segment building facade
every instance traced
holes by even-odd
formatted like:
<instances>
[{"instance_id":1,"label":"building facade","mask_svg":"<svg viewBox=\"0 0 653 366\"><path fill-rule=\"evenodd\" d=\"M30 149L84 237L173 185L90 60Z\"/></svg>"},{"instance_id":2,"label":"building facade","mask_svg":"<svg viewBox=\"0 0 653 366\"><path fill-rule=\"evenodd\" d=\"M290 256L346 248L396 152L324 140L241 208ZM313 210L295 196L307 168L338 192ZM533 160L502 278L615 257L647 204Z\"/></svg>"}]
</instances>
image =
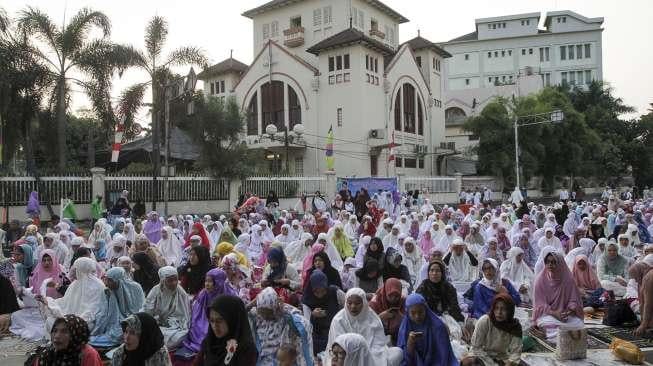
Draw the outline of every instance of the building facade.
<instances>
[{"instance_id":1,"label":"building facade","mask_svg":"<svg viewBox=\"0 0 653 366\"><path fill-rule=\"evenodd\" d=\"M497 96L523 96L540 90L544 87L565 83L582 87L594 80L602 80L602 29L603 18L588 18L568 10L547 13L542 22L540 13L520 14L489 18L476 19L474 32L453 39L441 45L453 56L445 61L445 102L446 140L449 147L461 152L477 143L477 139L460 128L466 117L475 115Z\"/></svg>"},{"instance_id":2,"label":"building facade","mask_svg":"<svg viewBox=\"0 0 653 366\"><path fill-rule=\"evenodd\" d=\"M247 66L231 58L209 68L198 76L204 83L204 94L220 97L234 97L245 117L243 141L261 157L262 171L312 175L327 171L326 154L328 138L332 136L334 169L339 176L387 176L401 172L411 175L438 175L441 154L440 143L444 141L443 74L445 59L450 56L444 49L419 36L403 44L399 44L399 24L409 21L399 13L376 0L274 0L242 14L252 20L254 60ZM394 161L388 161L392 150L395 157Z\"/></svg>"}]
</instances>

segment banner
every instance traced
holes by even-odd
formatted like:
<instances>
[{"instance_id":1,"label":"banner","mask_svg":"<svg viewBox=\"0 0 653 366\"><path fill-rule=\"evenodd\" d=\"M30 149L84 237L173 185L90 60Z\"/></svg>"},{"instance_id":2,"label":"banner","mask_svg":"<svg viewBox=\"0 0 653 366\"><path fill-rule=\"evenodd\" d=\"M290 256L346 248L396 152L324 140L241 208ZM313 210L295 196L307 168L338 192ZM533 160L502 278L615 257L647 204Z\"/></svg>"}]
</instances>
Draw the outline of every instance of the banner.
<instances>
[{"instance_id":1,"label":"banner","mask_svg":"<svg viewBox=\"0 0 653 366\"><path fill-rule=\"evenodd\" d=\"M370 196L372 196L380 190L392 192L397 192L398 188L398 182L396 177L392 178L380 178L376 177L358 178L342 178L338 177L336 185L338 191L340 192L343 182L347 182L347 185L353 196L362 188L367 189Z\"/></svg>"},{"instance_id":2,"label":"banner","mask_svg":"<svg viewBox=\"0 0 653 366\"><path fill-rule=\"evenodd\" d=\"M329 130L327 135L326 146L326 159L327 171L334 171L334 162L333 141L334 137L333 134L332 125Z\"/></svg>"}]
</instances>

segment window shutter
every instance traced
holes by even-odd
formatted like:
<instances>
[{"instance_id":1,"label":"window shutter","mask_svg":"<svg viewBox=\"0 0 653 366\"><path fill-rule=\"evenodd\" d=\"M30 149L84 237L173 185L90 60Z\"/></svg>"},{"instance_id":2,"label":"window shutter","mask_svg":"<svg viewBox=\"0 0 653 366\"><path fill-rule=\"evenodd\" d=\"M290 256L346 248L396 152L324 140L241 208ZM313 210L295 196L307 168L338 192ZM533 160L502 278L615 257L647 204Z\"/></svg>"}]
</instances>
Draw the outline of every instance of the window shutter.
<instances>
[{"instance_id":1,"label":"window shutter","mask_svg":"<svg viewBox=\"0 0 653 366\"><path fill-rule=\"evenodd\" d=\"M313 10L313 21L314 27L318 27L321 26L322 22L322 11L320 8ZM325 15L325 24L326 22L326 13Z\"/></svg>"}]
</instances>

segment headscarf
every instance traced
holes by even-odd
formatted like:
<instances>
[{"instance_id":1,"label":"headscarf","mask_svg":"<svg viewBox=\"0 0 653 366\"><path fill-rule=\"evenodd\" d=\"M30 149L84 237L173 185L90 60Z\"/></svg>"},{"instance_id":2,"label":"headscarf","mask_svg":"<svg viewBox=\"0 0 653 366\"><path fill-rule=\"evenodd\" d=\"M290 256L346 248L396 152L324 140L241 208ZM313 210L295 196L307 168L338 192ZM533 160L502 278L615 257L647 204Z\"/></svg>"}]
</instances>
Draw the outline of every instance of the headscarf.
<instances>
[{"instance_id":1,"label":"headscarf","mask_svg":"<svg viewBox=\"0 0 653 366\"><path fill-rule=\"evenodd\" d=\"M127 276L125 270L121 267L113 267L106 272L105 276L118 285L118 288L112 291L116 298L118 303L119 309L123 317L136 313L141 309L144 301L144 293L140 285Z\"/></svg>"},{"instance_id":2,"label":"headscarf","mask_svg":"<svg viewBox=\"0 0 653 366\"><path fill-rule=\"evenodd\" d=\"M201 239L201 240L200 244L208 250L210 250L210 241L205 230L203 225L199 222L197 222L193 224L192 228L194 228L196 232L198 233L194 235L198 235ZM189 247L191 244L191 236L189 236L189 237L186 242L185 241L184 247Z\"/></svg>"},{"instance_id":3,"label":"headscarf","mask_svg":"<svg viewBox=\"0 0 653 366\"><path fill-rule=\"evenodd\" d=\"M345 351L346 355L344 362L344 365L351 366L372 366L374 365L372 356L371 356L367 341L364 337L359 334L353 333L344 333L335 338L333 344L337 344Z\"/></svg>"},{"instance_id":4,"label":"headscarf","mask_svg":"<svg viewBox=\"0 0 653 366\"><path fill-rule=\"evenodd\" d=\"M346 306L336 314L332 321L326 349L330 350L334 341L339 335L347 333L358 333L366 339L371 351L374 364L382 365L387 364L387 349L386 345L387 341L384 331L383 325L377 314L369 308L365 292L359 288L351 288L345 295L345 304L351 297L356 296L360 298L362 302L362 309L358 315L354 315L348 310Z\"/></svg>"},{"instance_id":5,"label":"headscarf","mask_svg":"<svg viewBox=\"0 0 653 366\"><path fill-rule=\"evenodd\" d=\"M583 254L584 255L579 255L575 258L572 273L576 284L579 288L587 290L595 290L601 287L600 282L596 273L592 268L587 256ZM579 262L585 261L587 268L582 272L579 267Z\"/></svg>"},{"instance_id":6,"label":"headscarf","mask_svg":"<svg viewBox=\"0 0 653 366\"><path fill-rule=\"evenodd\" d=\"M427 301L431 310L440 315L445 312L449 312L450 315L459 321L463 320L463 316L460 312L455 288L448 282L446 275L447 267L441 260L432 260L427 267L427 276L422 282L417 289L416 292L421 294ZM441 273L441 280L436 283L432 282L428 277L428 273L433 265L437 265L440 269Z\"/></svg>"},{"instance_id":7,"label":"headscarf","mask_svg":"<svg viewBox=\"0 0 653 366\"><path fill-rule=\"evenodd\" d=\"M134 281L140 284L146 296L154 286L159 283L158 268L149 256L143 252L138 252L133 255L132 259L134 263L140 267L134 271L133 276Z\"/></svg>"},{"instance_id":8,"label":"headscarf","mask_svg":"<svg viewBox=\"0 0 653 366\"><path fill-rule=\"evenodd\" d=\"M4 295L0 299L0 314L11 314L20 309L14 289L14 288L10 280L2 274L0 272L0 293Z\"/></svg>"},{"instance_id":9,"label":"headscarf","mask_svg":"<svg viewBox=\"0 0 653 366\"><path fill-rule=\"evenodd\" d=\"M209 290L205 288L197 295L193 302L191 310L191 325L186 339L183 344L187 348L194 352L199 352L201 343L207 335L209 324L209 308L213 300L220 295L237 295L233 289L227 282L227 275L224 270L215 268L207 272L206 276L213 284L213 288Z\"/></svg>"},{"instance_id":10,"label":"headscarf","mask_svg":"<svg viewBox=\"0 0 653 366\"><path fill-rule=\"evenodd\" d=\"M215 252L220 258L224 258L228 254L232 253L237 256L239 264L245 266L249 266L249 263L244 253L237 251L231 243L227 242L222 242L215 247Z\"/></svg>"},{"instance_id":11,"label":"headscarf","mask_svg":"<svg viewBox=\"0 0 653 366\"><path fill-rule=\"evenodd\" d=\"M67 289L64 296L54 301L63 314L74 314L86 319L90 317L97 309L104 298L104 292L105 288L104 284L97 276L97 263L91 259L86 257L78 258L70 269L75 271L76 278Z\"/></svg>"},{"instance_id":12,"label":"headscarf","mask_svg":"<svg viewBox=\"0 0 653 366\"><path fill-rule=\"evenodd\" d=\"M412 293L406 300L406 312L399 329L397 346L401 348L404 352L404 363L409 364L409 360L413 360L415 365L420 366L432 365L435 366L450 366L459 365L451 347L447 327L444 323L428 306L423 296L417 293ZM426 316L422 324L417 324L412 321L409 316L409 309L415 306L423 306L426 313ZM409 333L415 331L422 332L423 336L416 340L414 353L413 357L409 356L406 352Z\"/></svg>"},{"instance_id":13,"label":"headscarf","mask_svg":"<svg viewBox=\"0 0 653 366\"><path fill-rule=\"evenodd\" d=\"M207 311L207 318L212 310L219 314L227 322L228 334L221 338L217 338L210 326L207 331L207 335L202 344L202 358L200 361L203 365L210 366L214 366L230 364L239 365L238 356L252 352L257 352L254 342L246 310L243 301L236 296L226 295L218 295L212 303ZM231 340L235 340L237 344L236 353L236 358L229 361L227 359L227 343Z\"/></svg>"},{"instance_id":14,"label":"headscarf","mask_svg":"<svg viewBox=\"0 0 653 366\"><path fill-rule=\"evenodd\" d=\"M168 226L164 226L162 231L165 231L167 235L167 239L163 239L163 236L157 244L158 248L165 260L167 265L180 265L182 261L182 244L181 242L174 233L172 227Z\"/></svg>"},{"instance_id":15,"label":"headscarf","mask_svg":"<svg viewBox=\"0 0 653 366\"><path fill-rule=\"evenodd\" d=\"M20 263L16 263L16 268L15 273L18 284L23 287L27 287L28 283L28 279L34 267L34 260L32 248L29 244L21 244L16 248L23 253L23 259Z\"/></svg>"},{"instance_id":16,"label":"headscarf","mask_svg":"<svg viewBox=\"0 0 653 366\"><path fill-rule=\"evenodd\" d=\"M556 261L555 271L551 272L546 269L539 273L535 279L533 295L533 312L532 319L534 322L551 311L566 311L572 306L577 317L583 320L583 302L580 294L576 286L572 275L565 263L564 258L560 253L553 251L544 256L552 255Z\"/></svg>"},{"instance_id":17,"label":"headscarf","mask_svg":"<svg viewBox=\"0 0 653 366\"><path fill-rule=\"evenodd\" d=\"M515 303L510 295L503 293L499 293L494 298L488 315L494 327L513 336L521 339L522 335L522 328L519 322L519 320L514 318L515 308ZM499 321L496 319L495 312L496 307L499 302L503 302L507 309L507 315L505 321Z\"/></svg>"},{"instance_id":18,"label":"headscarf","mask_svg":"<svg viewBox=\"0 0 653 366\"><path fill-rule=\"evenodd\" d=\"M65 271L63 267L58 262L55 251L49 249L44 249L39 255L39 261L34 270L30 279L30 284L33 294L40 294L42 284L45 280L50 279L54 281L61 281L61 277ZM43 266L43 258L46 254L51 258L52 262L51 270L47 272ZM49 287L46 291L46 295L53 298L57 298L62 297L55 288Z\"/></svg>"},{"instance_id":19,"label":"headscarf","mask_svg":"<svg viewBox=\"0 0 653 366\"><path fill-rule=\"evenodd\" d=\"M125 359L122 364L124 366L137 366L145 365L145 362L164 346L164 337L154 317L147 313L143 312L139 312L130 316L120 323L124 332L128 328L132 329L139 337L139 343L137 349L130 351L124 348Z\"/></svg>"},{"instance_id":20,"label":"headscarf","mask_svg":"<svg viewBox=\"0 0 653 366\"><path fill-rule=\"evenodd\" d=\"M399 279L394 278L390 278L385 281L383 286L378 289L373 298L369 303L370 308L371 308L378 314L389 309L391 307L388 301L388 296L392 294L397 294L400 298L399 304L392 306L403 309L405 303L405 299L402 295L402 285Z\"/></svg>"},{"instance_id":21,"label":"headscarf","mask_svg":"<svg viewBox=\"0 0 653 366\"><path fill-rule=\"evenodd\" d=\"M520 247L513 247L508 252L508 258L501 264L500 269L501 277L510 281L515 289L519 289L522 284L525 284L530 287L535 276L532 269L528 266L523 258L521 262L517 263L517 256L525 253Z\"/></svg>"},{"instance_id":22,"label":"headscarf","mask_svg":"<svg viewBox=\"0 0 653 366\"><path fill-rule=\"evenodd\" d=\"M159 219L158 212L152 211L147 215L147 219L143 225L143 233L148 239L152 243L158 243L161 238L161 232L163 225Z\"/></svg>"},{"instance_id":23,"label":"headscarf","mask_svg":"<svg viewBox=\"0 0 653 366\"><path fill-rule=\"evenodd\" d=\"M122 234L116 233L113 237L111 242L109 245L107 250L106 261L110 262L122 256L126 255L127 251L126 248L126 244L127 240ZM119 252L116 248L123 248Z\"/></svg>"},{"instance_id":24,"label":"headscarf","mask_svg":"<svg viewBox=\"0 0 653 366\"><path fill-rule=\"evenodd\" d=\"M619 246L613 242L609 242L606 246L604 251L603 256L599 265L603 265L605 269L605 273L617 275L621 275L621 273L624 273L628 264L628 260L618 252ZM617 254L614 258L609 257L608 248L612 246L617 247Z\"/></svg>"},{"instance_id":25,"label":"headscarf","mask_svg":"<svg viewBox=\"0 0 653 366\"><path fill-rule=\"evenodd\" d=\"M89 328L85 320L78 316L72 314L68 314L56 319L53 324L51 331L57 326L63 322L66 326L70 335L70 339L67 349L58 352L50 342L46 346L41 346L33 353L38 359L37 366L56 365L79 365L81 357L82 350L89 340L90 334Z\"/></svg>"},{"instance_id":26,"label":"headscarf","mask_svg":"<svg viewBox=\"0 0 653 366\"><path fill-rule=\"evenodd\" d=\"M191 264L190 260L183 266L178 269L180 279L185 278L184 285L184 289L190 294L195 295L203 288L206 274L210 269L211 265L211 260L209 250L203 246L196 246L189 249L196 254L198 261L195 265Z\"/></svg>"},{"instance_id":27,"label":"headscarf","mask_svg":"<svg viewBox=\"0 0 653 366\"><path fill-rule=\"evenodd\" d=\"M268 264L271 260L277 262L277 266L271 269L270 273L267 278L268 281L272 281L281 279L285 277L286 270L287 266L287 260L285 254L281 248L271 248L267 255Z\"/></svg>"},{"instance_id":28,"label":"headscarf","mask_svg":"<svg viewBox=\"0 0 653 366\"><path fill-rule=\"evenodd\" d=\"M30 194L26 207L26 213L31 216L36 216L40 215L40 206L38 192L33 190Z\"/></svg>"}]
</instances>

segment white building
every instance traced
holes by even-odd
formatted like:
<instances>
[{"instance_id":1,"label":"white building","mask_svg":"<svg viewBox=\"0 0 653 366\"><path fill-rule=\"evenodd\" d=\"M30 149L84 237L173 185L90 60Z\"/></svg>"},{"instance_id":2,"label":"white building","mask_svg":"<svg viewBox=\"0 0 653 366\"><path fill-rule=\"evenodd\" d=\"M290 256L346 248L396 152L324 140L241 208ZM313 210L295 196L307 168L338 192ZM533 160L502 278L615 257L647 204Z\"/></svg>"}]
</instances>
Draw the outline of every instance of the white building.
<instances>
[{"instance_id":1,"label":"white building","mask_svg":"<svg viewBox=\"0 0 653 366\"><path fill-rule=\"evenodd\" d=\"M403 44L399 44L399 25L409 20L377 0L274 0L242 14L253 21L254 60L247 66L231 58L209 68L200 74L206 95L234 96L247 119L243 139L249 147L260 152L261 168L276 173L288 166L291 173L310 175L323 173L326 169L325 153L328 133L332 128L336 174L340 176L383 176L403 172L410 175L432 175L438 173L438 148L444 139L444 123L442 67L449 54L433 43L419 36ZM394 134L396 164L387 162ZM273 124L278 132L272 141L266 133L266 127ZM297 124L302 124L303 132L299 137L294 131ZM284 135L285 130L290 131L287 147Z\"/></svg>"},{"instance_id":2,"label":"white building","mask_svg":"<svg viewBox=\"0 0 653 366\"><path fill-rule=\"evenodd\" d=\"M547 13L540 27L540 12L479 19L475 21L476 31L441 44L453 56L446 60L445 102L446 124L446 139L449 147L460 151L476 143L477 138L459 129L466 117L478 114L485 105L497 96L523 96L540 90L544 87L564 83L582 86L594 80L602 80L602 28L603 18L587 18L571 11L566 10Z\"/></svg>"}]
</instances>

